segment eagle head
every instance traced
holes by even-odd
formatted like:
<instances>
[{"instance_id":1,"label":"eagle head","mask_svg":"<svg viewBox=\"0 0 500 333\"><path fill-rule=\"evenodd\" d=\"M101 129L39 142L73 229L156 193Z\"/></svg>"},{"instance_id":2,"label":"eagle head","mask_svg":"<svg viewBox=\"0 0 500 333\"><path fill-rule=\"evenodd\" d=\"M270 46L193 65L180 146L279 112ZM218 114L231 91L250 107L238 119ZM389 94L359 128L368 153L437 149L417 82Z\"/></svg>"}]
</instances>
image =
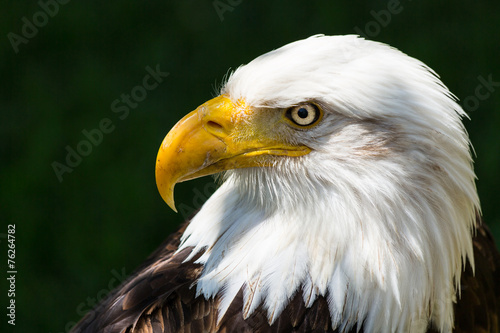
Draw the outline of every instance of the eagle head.
<instances>
[{"instance_id":1,"label":"eagle head","mask_svg":"<svg viewBox=\"0 0 500 333\"><path fill-rule=\"evenodd\" d=\"M474 180L469 140L461 120L465 113L434 72L421 62L387 45L352 36L328 36L318 35L289 44L265 54L235 70L221 89L220 95L201 105L177 123L161 144L156 163L156 179L161 197L174 209L173 191L176 183L207 175L223 172L223 183L193 219L184 234L180 249L191 248L191 259L197 254L204 270L195 285L198 295L221 298L220 319L239 291L243 290L243 312L246 319L260 305L266 309L269 322L273 322L295 294L302 293L306 308L319 297L327 297L333 327L347 329L361 324L369 332L424 332L429 322L446 332L453 327L453 302L463 266L467 257L473 266L471 233L479 206Z\"/></svg>"}]
</instances>

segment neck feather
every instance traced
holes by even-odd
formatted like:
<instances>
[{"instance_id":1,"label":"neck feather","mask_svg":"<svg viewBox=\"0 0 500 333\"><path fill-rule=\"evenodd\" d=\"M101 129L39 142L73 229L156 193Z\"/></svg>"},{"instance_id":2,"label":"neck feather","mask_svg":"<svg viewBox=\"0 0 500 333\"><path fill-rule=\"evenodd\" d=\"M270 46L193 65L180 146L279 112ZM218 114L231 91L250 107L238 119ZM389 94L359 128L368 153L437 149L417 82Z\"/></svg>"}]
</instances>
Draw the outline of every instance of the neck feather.
<instances>
[{"instance_id":1,"label":"neck feather","mask_svg":"<svg viewBox=\"0 0 500 333\"><path fill-rule=\"evenodd\" d=\"M335 174L334 180L314 177L307 173L307 163L316 163L311 159L304 159L300 169L290 165L278 165L273 168L255 168L234 170L227 173L223 184L205 204L186 229L180 249L194 247L190 260L196 253L203 253L197 261L205 266L196 286L198 295L202 294L207 298L221 296L220 320L238 292L243 289L244 301L243 314L246 319L259 305L264 304L270 324L277 318L293 296L301 290L306 307L311 306L317 297L327 297L333 327L347 329L362 325L369 332L425 332L430 323L445 333L453 328L453 304L462 266L467 257L472 260L471 230L478 205L473 183L459 184L452 181L439 181L425 173L413 174L410 165L403 172L397 162L371 161L368 168L358 160L352 165L329 165L324 167ZM413 180L403 183L397 180L403 177ZM372 170L369 174L362 174L360 170Z\"/></svg>"}]
</instances>

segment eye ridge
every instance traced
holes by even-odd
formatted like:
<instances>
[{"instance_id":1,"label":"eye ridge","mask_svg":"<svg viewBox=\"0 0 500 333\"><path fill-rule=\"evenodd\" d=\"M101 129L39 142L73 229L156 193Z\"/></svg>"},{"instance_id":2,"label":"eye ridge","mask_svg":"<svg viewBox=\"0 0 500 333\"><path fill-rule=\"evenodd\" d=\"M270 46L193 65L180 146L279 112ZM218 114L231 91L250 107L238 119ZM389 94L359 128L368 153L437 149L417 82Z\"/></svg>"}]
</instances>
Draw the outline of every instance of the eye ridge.
<instances>
[{"instance_id":1,"label":"eye ridge","mask_svg":"<svg viewBox=\"0 0 500 333\"><path fill-rule=\"evenodd\" d=\"M288 108L286 112L286 117L290 119L295 125L302 127L306 127L311 125L318 121L321 115L321 111L319 110L318 106L312 103L304 103Z\"/></svg>"}]
</instances>

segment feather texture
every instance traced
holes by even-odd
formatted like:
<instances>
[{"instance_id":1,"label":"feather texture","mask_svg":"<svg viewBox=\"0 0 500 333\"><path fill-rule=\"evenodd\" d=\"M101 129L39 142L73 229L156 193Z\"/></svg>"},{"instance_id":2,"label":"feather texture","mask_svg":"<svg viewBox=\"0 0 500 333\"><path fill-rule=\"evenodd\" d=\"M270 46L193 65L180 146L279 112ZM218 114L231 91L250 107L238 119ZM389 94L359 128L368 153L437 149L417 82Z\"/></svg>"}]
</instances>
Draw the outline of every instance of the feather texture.
<instances>
[{"instance_id":1,"label":"feather texture","mask_svg":"<svg viewBox=\"0 0 500 333\"><path fill-rule=\"evenodd\" d=\"M180 237L187 224L186 223L163 244L130 278L118 288L98 307L86 315L79 324L72 329L71 333L93 333L98 332L117 333L121 332L136 333L141 332L164 333L190 332L194 333L237 332L247 333L260 332L313 332L356 333L358 329L344 330L332 326L329 312L328 297L319 297L309 305L304 297L305 291L298 291L272 325L268 325L266 310L260 305L246 319L241 310L244 300L243 290L237 294L223 319L216 325L220 295L212 299L206 299L202 296L195 297L195 290L189 286L200 272L199 267L191 262L179 264L185 257L186 253L173 254L180 242ZM476 275L472 273L471 265L467 265L461 279L461 295L456 294L457 302L454 306L456 317L454 333L477 332L499 333L500 293L500 259L490 233L486 227L478 221L477 234L474 238L474 251L476 266ZM126 294L131 304L140 305L124 308L120 301ZM140 293L136 291L149 289L162 289L164 293L156 292ZM429 327L427 332L432 333L439 332ZM153 272L148 268L152 266L158 267ZM183 280L182 276L191 278ZM358 327L363 332L363 326Z\"/></svg>"}]
</instances>

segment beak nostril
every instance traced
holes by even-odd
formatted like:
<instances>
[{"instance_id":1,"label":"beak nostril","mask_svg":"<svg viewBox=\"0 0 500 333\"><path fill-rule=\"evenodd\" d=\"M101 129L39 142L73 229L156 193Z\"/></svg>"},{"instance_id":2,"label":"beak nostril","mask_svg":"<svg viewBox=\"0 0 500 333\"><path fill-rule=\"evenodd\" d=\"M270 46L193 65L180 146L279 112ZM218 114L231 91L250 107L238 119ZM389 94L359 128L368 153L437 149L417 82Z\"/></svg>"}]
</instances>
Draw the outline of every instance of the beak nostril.
<instances>
[{"instance_id":1,"label":"beak nostril","mask_svg":"<svg viewBox=\"0 0 500 333\"><path fill-rule=\"evenodd\" d=\"M223 130L223 126L216 122L212 121L208 121L206 124L207 127L212 129L215 130L219 131Z\"/></svg>"},{"instance_id":2,"label":"beak nostril","mask_svg":"<svg viewBox=\"0 0 500 333\"><path fill-rule=\"evenodd\" d=\"M228 135L227 130L225 127L218 122L212 121L210 120L206 122L204 126L207 131L213 135L220 138L222 137L226 137Z\"/></svg>"}]
</instances>

